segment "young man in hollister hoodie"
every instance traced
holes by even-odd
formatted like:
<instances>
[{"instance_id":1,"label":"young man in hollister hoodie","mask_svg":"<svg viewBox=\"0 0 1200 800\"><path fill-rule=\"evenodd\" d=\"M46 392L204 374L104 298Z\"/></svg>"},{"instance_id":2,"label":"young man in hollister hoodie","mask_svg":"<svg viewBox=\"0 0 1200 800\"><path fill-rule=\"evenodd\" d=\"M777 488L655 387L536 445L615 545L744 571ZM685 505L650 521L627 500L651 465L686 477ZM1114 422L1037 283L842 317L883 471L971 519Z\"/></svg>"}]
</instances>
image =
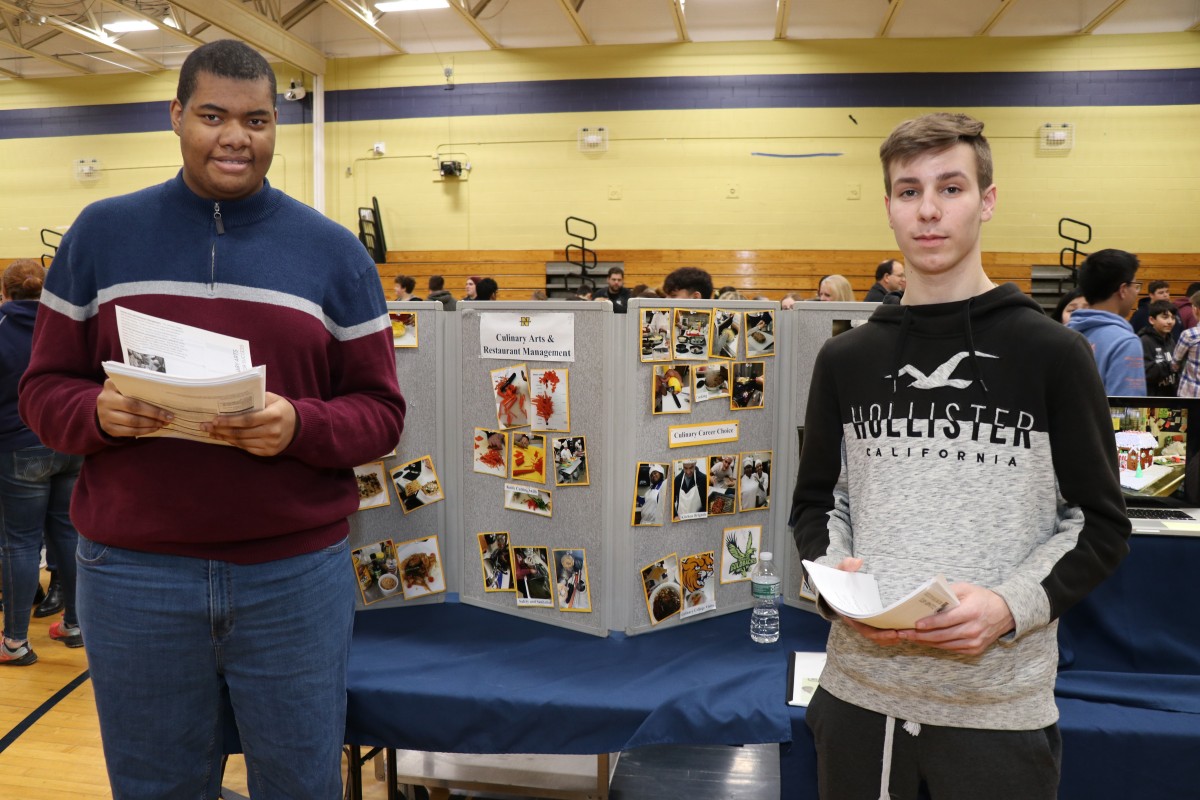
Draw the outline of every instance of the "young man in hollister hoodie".
<instances>
[{"instance_id":1,"label":"young man in hollister hoodie","mask_svg":"<svg viewBox=\"0 0 1200 800\"><path fill-rule=\"evenodd\" d=\"M1014 285L993 285L982 267L980 232L997 203L989 150L982 123L966 115L935 113L900 124L881 147L888 219L906 263L907 290L901 304L879 306L868 323L827 341L816 359L807 408L804 444L791 517L801 558L875 576L886 604L938 573L946 576L960 604L919 620L911 630L874 629L818 605L832 623L826 667L806 715L817 745L821 798L916 798L923 783L933 798L1054 800L1062 752L1054 696L1057 618L1112 572L1126 553L1129 530L1119 487L1115 450L1104 392L1086 339L1044 316L1038 306Z\"/></svg>"}]
</instances>

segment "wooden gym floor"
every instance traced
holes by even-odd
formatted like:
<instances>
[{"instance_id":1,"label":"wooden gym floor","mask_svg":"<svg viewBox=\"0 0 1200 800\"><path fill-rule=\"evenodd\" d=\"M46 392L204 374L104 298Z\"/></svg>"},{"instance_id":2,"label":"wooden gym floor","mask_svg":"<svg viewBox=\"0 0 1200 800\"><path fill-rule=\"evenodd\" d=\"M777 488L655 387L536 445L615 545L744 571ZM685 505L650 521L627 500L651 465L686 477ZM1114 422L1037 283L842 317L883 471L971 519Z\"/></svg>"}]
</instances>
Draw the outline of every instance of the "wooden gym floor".
<instances>
[{"instance_id":1,"label":"wooden gym floor","mask_svg":"<svg viewBox=\"0 0 1200 800\"><path fill-rule=\"evenodd\" d=\"M0 666L0 798L7 800L97 800L110 797L91 685L87 672L86 648L70 649L48 637L48 628L58 617L31 620L30 641L40 660L28 667ZM612 782L610 800L772 800L779 797L778 752L774 744L742 747L648 747L622 754ZM226 800L247 797L244 762L237 756L230 758L224 782ZM364 800L384 800L387 790L370 765L363 769Z\"/></svg>"}]
</instances>

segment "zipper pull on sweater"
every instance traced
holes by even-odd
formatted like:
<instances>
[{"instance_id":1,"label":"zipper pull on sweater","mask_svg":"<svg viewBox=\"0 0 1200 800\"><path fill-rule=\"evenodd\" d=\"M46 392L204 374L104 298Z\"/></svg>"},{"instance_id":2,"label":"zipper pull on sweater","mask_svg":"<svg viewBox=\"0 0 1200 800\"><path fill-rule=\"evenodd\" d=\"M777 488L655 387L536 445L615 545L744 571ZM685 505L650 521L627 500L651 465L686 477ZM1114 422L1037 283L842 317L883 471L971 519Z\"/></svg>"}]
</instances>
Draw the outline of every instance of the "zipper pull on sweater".
<instances>
[{"instance_id":1,"label":"zipper pull on sweater","mask_svg":"<svg viewBox=\"0 0 1200 800\"><path fill-rule=\"evenodd\" d=\"M225 233L222 215L220 209L220 202L214 202L214 209L213 216L216 228L217 234L222 235Z\"/></svg>"}]
</instances>

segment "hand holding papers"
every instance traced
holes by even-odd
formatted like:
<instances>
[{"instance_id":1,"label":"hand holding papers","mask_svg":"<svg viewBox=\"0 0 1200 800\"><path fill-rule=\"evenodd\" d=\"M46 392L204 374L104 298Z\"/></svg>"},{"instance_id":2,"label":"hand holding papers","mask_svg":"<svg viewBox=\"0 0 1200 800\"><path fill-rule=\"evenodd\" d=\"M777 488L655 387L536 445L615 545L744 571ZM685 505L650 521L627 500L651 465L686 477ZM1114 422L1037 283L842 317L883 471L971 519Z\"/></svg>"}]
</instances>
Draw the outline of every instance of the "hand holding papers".
<instances>
[{"instance_id":1,"label":"hand holding papers","mask_svg":"<svg viewBox=\"0 0 1200 800\"><path fill-rule=\"evenodd\" d=\"M174 416L169 423L146 436L164 436L225 445L201 427L219 415L229 415L261 410L266 406L265 367L250 367L249 342L117 307L117 325L126 363L107 361L103 364L106 373L121 394L161 408Z\"/></svg>"},{"instance_id":2,"label":"hand holding papers","mask_svg":"<svg viewBox=\"0 0 1200 800\"><path fill-rule=\"evenodd\" d=\"M959 600L942 576L938 575L926 581L909 593L885 608L882 603L874 576L866 573L847 572L805 560L801 562L820 598L838 613L872 627L883 629L911 629L919 619L959 605Z\"/></svg>"}]
</instances>

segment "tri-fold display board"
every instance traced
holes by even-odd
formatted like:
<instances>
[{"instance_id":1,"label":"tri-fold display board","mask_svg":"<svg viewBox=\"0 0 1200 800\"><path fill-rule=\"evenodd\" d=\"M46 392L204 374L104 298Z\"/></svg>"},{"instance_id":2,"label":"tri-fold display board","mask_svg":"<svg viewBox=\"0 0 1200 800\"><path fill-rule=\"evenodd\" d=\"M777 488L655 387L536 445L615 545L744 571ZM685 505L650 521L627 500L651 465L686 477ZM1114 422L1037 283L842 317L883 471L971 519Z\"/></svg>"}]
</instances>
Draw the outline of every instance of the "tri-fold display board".
<instances>
[{"instance_id":1,"label":"tri-fold display board","mask_svg":"<svg viewBox=\"0 0 1200 800\"><path fill-rule=\"evenodd\" d=\"M432 302L390 303L400 386L409 404L405 430L394 451L358 470L362 505L351 521L352 564L364 609L439 602L454 593L463 602L601 636L615 630L634 635L750 607L749 576L761 551L784 552L785 603L801 604L799 563L787 524L811 366L822 341L870 313L868 304L804 303L787 312L771 301L689 301L634 299L625 315L613 314L609 304L565 301L461 303L453 313Z\"/></svg>"}]
</instances>

